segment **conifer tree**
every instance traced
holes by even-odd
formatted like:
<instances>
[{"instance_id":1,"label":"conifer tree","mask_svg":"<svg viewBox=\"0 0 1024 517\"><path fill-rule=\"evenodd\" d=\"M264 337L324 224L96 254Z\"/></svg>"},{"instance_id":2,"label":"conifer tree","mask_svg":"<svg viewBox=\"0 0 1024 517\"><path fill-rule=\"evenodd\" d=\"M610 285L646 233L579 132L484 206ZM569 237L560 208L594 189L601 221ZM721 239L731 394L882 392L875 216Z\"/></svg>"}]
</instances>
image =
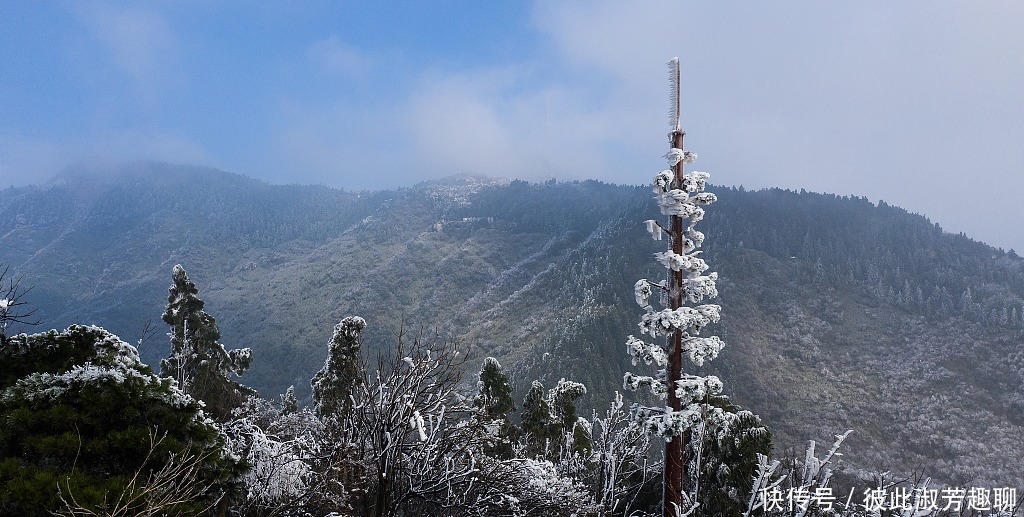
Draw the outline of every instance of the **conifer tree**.
<instances>
[{"instance_id":1,"label":"conifer tree","mask_svg":"<svg viewBox=\"0 0 1024 517\"><path fill-rule=\"evenodd\" d=\"M295 388L292 384L281 397L281 415L290 415L295 414L298 410L298 401L295 392Z\"/></svg>"},{"instance_id":2,"label":"conifer tree","mask_svg":"<svg viewBox=\"0 0 1024 517\"><path fill-rule=\"evenodd\" d=\"M494 357L487 357L484 361L478 379L478 393L474 400L474 405L477 409L476 418L484 427L489 443L484 452L500 458L510 458L512 454L512 442L516 437L518 431L509 419L509 414L516 409L512 394L512 388L499 362Z\"/></svg>"},{"instance_id":3,"label":"conifer tree","mask_svg":"<svg viewBox=\"0 0 1024 517\"><path fill-rule=\"evenodd\" d=\"M168 304L162 317L163 321L170 326L171 354L161 361L161 376L174 378L185 392L205 403L208 411L217 419L224 421L230 418L232 409L241 406L249 395L254 394L252 390L230 379L231 375L241 375L250 365L252 358L251 350L247 348L228 351L219 341L221 335L215 319L204 311L204 302L198 298L198 290L181 265L175 265L172 272L173 284L169 289Z\"/></svg>"},{"instance_id":4,"label":"conifer tree","mask_svg":"<svg viewBox=\"0 0 1024 517\"><path fill-rule=\"evenodd\" d=\"M576 406L576 401L588 392L584 384L572 381L567 381L563 377L554 388L549 391L548 398L553 418L550 435L557 436L567 433L571 435L571 441L570 446L573 451L581 453L590 449L591 443L589 432L580 422Z\"/></svg>"},{"instance_id":5,"label":"conifer tree","mask_svg":"<svg viewBox=\"0 0 1024 517\"><path fill-rule=\"evenodd\" d=\"M586 393L586 387L579 382L568 381L563 378L552 389L545 393L543 385L538 381L534 381L524 400L521 416L521 431L526 437L528 450L537 454L542 453L546 454L554 452L548 448L557 440L557 447L563 445L575 452L583 452L591 448L588 428L581 425L575 402ZM562 443L567 438L567 443Z\"/></svg>"},{"instance_id":6,"label":"conifer tree","mask_svg":"<svg viewBox=\"0 0 1024 517\"><path fill-rule=\"evenodd\" d=\"M543 451L544 445L550 436L551 420L551 410L542 384L535 380L523 401L520 428L525 435L533 452Z\"/></svg>"},{"instance_id":7,"label":"conifer tree","mask_svg":"<svg viewBox=\"0 0 1024 517\"><path fill-rule=\"evenodd\" d=\"M34 516L67 509L60 498L92 511L120 509L120 513L88 513L92 515L134 515L153 510L153 504L166 499L146 486L170 462L189 458L182 473L192 486L167 485L159 491L173 490L184 498L163 508L164 514L198 514L235 490L242 465L227 452L224 434L204 414L199 403L178 389L170 379L158 377L140 360L136 349L101 328L75 325L66 330L14 336L0 350L0 476L0 514Z\"/></svg>"},{"instance_id":8,"label":"conifer tree","mask_svg":"<svg viewBox=\"0 0 1024 517\"><path fill-rule=\"evenodd\" d=\"M713 417L704 419L697 425L687 430L686 462L690 469L689 482L699 487L694 500L700 505L694 515L737 515L742 512L753 489L752 481L757 473L759 455L767 456L771 451L771 434L758 416L734 403L725 394L706 398L705 414Z\"/></svg>"},{"instance_id":9,"label":"conifer tree","mask_svg":"<svg viewBox=\"0 0 1024 517\"><path fill-rule=\"evenodd\" d=\"M478 387L479 392L475 400L475 405L488 417L494 419L505 418L516 409L512 396L512 388L499 362L494 357L486 357L479 374Z\"/></svg>"},{"instance_id":10,"label":"conifer tree","mask_svg":"<svg viewBox=\"0 0 1024 517\"><path fill-rule=\"evenodd\" d=\"M323 368L315 374L311 381L313 403L316 414L325 420L341 416L351 408L351 396L353 388L362 382L362 370L360 360L360 335L366 324L365 320L357 316L350 316L341 320L335 327L328 345L328 357Z\"/></svg>"}]
</instances>

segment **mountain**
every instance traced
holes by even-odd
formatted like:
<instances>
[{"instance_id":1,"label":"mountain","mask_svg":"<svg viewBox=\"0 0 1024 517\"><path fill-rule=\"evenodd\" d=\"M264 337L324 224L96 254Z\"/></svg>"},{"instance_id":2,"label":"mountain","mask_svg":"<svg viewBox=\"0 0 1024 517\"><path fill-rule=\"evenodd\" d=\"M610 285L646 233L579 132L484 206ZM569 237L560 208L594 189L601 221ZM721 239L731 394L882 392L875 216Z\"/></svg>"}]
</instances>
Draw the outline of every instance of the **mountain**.
<instances>
[{"instance_id":1,"label":"mountain","mask_svg":"<svg viewBox=\"0 0 1024 517\"><path fill-rule=\"evenodd\" d=\"M649 188L583 182L534 184L465 176L384 192L350 192L318 186L272 185L217 170L140 162L107 170L73 171L44 186L6 189L0 197L0 260L33 289L26 298L49 329L80 322L100 325L133 343L142 337L148 321L158 330L141 343L142 358L154 365L168 350L160 319L175 263L185 266L230 347L252 347L256 358L242 381L272 398L292 384L307 397L310 376L322 366L333 324L349 314L367 319L364 343L373 350L393 346L399 332L458 339L467 355L467 379L487 354L499 358L520 390L535 378L550 386L562 377L584 382L591 390L583 403L599 409L607 404L629 366L623 345L642 313L633 300L634 281L664 275L652 254L664 248L644 231L643 220L659 217ZM728 344L720 357L700 373L718 373L735 401L761 415L772 430L778 450L854 428L844 448L850 473L923 470L940 481L965 486L1024 486L1024 258L943 230L920 215L862 198L789 191L710 188L720 197L699 227L707 236L704 256L718 273L724 321L714 329Z\"/></svg>"}]
</instances>

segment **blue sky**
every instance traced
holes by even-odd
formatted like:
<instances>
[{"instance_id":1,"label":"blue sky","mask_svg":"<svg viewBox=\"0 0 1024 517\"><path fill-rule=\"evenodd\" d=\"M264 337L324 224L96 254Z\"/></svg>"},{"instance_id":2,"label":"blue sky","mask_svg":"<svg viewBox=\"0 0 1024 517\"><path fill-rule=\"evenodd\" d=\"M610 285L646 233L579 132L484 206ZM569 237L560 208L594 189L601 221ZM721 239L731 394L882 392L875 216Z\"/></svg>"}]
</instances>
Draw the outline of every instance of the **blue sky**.
<instances>
[{"instance_id":1,"label":"blue sky","mask_svg":"<svg viewBox=\"0 0 1024 517\"><path fill-rule=\"evenodd\" d=\"M775 186L883 199L996 246L1024 250L1019 194L1024 188L1024 35L1024 3L1011 1L715 2L246 2L185 0L174 2L0 2L0 186L41 183L74 162L105 163L142 159L211 166L278 183L321 183L351 189L393 188L461 172L542 181L594 178L615 183L646 184L663 165L668 104L665 61L678 54L683 62L683 121L688 147L701 155L695 167L711 172L713 183L759 188Z\"/></svg>"}]
</instances>

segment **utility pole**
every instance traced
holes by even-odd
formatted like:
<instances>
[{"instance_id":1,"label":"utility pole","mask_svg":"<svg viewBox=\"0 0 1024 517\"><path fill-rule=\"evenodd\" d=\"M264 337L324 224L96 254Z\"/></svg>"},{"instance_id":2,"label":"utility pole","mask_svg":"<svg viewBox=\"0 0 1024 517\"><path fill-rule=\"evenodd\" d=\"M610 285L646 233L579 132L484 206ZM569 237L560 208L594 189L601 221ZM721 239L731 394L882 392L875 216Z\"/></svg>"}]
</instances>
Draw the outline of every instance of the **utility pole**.
<instances>
[{"instance_id":1,"label":"utility pole","mask_svg":"<svg viewBox=\"0 0 1024 517\"><path fill-rule=\"evenodd\" d=\"M681 509L682 497L686 475L686 463L685 459L686 439L685 434L678 434L666 443L663 466L663 517L672 517L677 516L677 508ZM681 377L682 361L682 329L677 329L667 336L668 363L666 369L667 402L672 411L680 411L682 407L675 388ZM671 148L683 150L685 132L681 130L680 118L680 73L679 58L675 57L669 63L670 91L670 128L669 138ZM684 296L683 286L684 272L670 269L668 288L669 308L675 310L683 306ZM685 228L683 218L678 215L670 215L669 228L670 240L673 252L680 255L684 254L683 245ZM683 183L683 173L684 159L673 166L674 179L671 189L680 189Z\"/></svg>"}]
</instances>

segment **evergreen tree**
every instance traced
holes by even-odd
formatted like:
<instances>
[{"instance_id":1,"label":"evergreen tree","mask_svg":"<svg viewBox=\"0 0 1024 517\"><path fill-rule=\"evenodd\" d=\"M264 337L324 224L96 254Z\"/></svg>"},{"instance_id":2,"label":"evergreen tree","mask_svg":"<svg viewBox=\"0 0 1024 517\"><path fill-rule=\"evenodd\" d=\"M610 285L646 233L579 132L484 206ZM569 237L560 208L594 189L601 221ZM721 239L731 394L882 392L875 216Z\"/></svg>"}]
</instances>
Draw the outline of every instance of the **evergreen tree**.
<instances>
[{"instance_id":1,"label":"evergreen tree","mask_svg":"<svg viewBox=\"0 0 1024 517\"><path fill-rule=\"evenodd\" d=\"M576 407L576 401L587 393L586 386L578 382L568 381L563 378L557 384L548 394L548 401L553 418L549 432L549 436L561 436L566 433L571 435L570 447L575 452L582 453L591 449L591 442L588 428L581 424Z\"/></svg>"},{"instance_id":2,"label":"evergreen tree","mask_svg":"<svg viewBox=\"0 0 1024 517\"><path fill-rule=\"evenodd\" d=\"M293 384L287 389L285 393L281 395L281 413L283 416L294 414L298 411L298 401L295 392L295 388Z\"/></svg>"},{"instance_id":3,"label":"evergreen tree","mask_svg":"<svg viewBox=\"0 0 1024 517\"><path fill-rule=\"evenodd\" d=\"M576 407L576 401L587 392L583 384L563 379L546 394L543 385L538 381L534 381L524 400L521 416L521 430L525 437L528 451L535 454L542 454L546 456L555 452L550 446L560 447L564 445L570 451L582 453L591 448L589 429L580 422Z\"/></svg>"},{"instance_id":4,"label":"evergreen tree","mask_svg":"<svg viewBox=\"0 0 1024 517\"><path fill-rule=\"evenodd\" d=\"M323 368L311 379L313 403L316 414L325 420L341 416L351 409L351 396L354 387L362 382L362 368L360 362L360 335L366 324L362 318L355 316L345 318L334 327L333 334L328 344L328 357Z\"/></svg>"},{"instance_id":5,"label":"evergreen tree","mask_svg":"<svg viewBox=\"0 0 1024 517\"><path fill-rule=\"evenodd\" d=\"M61 499L77 502L77 507L108 512L117 506L126 515L153 509L158 490L148 490L144 483L154 483L155 474L174 462L187 468L175 482L190 480L190 485L165 486L160 490L184 490L182 503L165 507L166 513L199 513L223 496L226 503L234 492L242 466L226 451L224 434L204 415L199 403L177 388L170 379L158 377L141 361L135 348L98 327L72 326L66 330L11 337L0 350L0 487L0 515L44 515L66 508Z\"/></svg>"},{"instance_id":6,"label":"evergreen tree","mask_svg":"<svg viewBox=\"0 0 1024 517\"><path fill-rule=\"evenodd\" d=\"M512 388L499 362L494 357L486 357L479 375L478 386L479 393L475 399L475 405L488 417L492 419L508 418L508 414L516 410L512 395Z\"/></svg>"},{"instance_id":7,"label":"evergreen tree","mask_svg":"<svg viewBox=\"0 0 1024 517\"><path fill-rule=\"evenodd\" d=\"M547 440L551 437L550 432L552 420L550 407L542 384L536 380L531 383L531 388L524 399L522 407L520 429L526 436L528 447L532 452L538 453L544 451Z\"/></svg>"},{"instance_id":8,"label":"evergreen tree","mask_svg":"<svg viewBox=\"0 0 1024 517\"><path fill-rule=\"evenodd\" d=\"M474 404L477 409L476 418L484 427L488 443L484 451L496 457L508 459L512 457L512 443L519 431L509 420L509 414L516 409L512 396L512 388L499 362L494 357L486 357L478 377L478 393L474 400Z\"/></svg>"},{"instance_id":9,"label":"evergreen tree","mask_svg":"<svg viewBox=\"0 0 1024 517\"><path fill-rule=\"evenodd\" d=\"M170 326L171 351L169 357L161 361L161 375L175 379L185 392L205 403L208 412L220 421L225 421L230 418L232 409L241 406L249 395L255 394L252 390L230 379L231 375L241 375L250 365L252 358L251 350L247 348L228 351L219 341L221 335L215 319L204 311L204 302L198 298L198 290L181 265L175 265L172 272L173 284L169 289L168 304L162 317L163 321Z\"/></svg>"},{"instance_id":10,"label":"evergreen tree","mask_svg":"<svg viewBox=\"0 0 1024 517\"><path fill-rule=\"evenodd\" d=\"M727 396L718 395L707 398L707 410L718 412L717 418L707 418L698 425L687 430L687 442L686 459L692 473L691 480L695 482L699 478L700 489L696 496L702 510L698 510L697 515L740 515L746 507L753 488L753 480L757 473L759 454L766 456L771 452L771 433L762 423L758 416L731 402Z\"/></svg>"}]
</instances>

